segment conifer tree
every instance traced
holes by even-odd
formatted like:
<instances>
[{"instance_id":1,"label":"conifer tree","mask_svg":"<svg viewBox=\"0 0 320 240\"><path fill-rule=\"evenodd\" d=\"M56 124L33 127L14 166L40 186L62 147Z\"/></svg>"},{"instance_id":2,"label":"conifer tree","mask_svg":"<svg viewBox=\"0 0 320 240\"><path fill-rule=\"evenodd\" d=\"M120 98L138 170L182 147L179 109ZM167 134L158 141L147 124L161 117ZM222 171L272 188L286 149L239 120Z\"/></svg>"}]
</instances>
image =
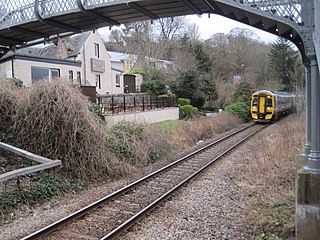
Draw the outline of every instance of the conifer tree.
<instances>
[{"instance_id":1,"label":"conifer tree","mask_svg":"<svg viewBox=\"0 0 320 240\"><path fill-rule=\"evenodd\" d=\"M294 87L293 83L297 81L291 77L295 74L291 74L296 71L296 65L299 57L298 52L294 49L289 41L283 38L278 38L272 45L269 55L269 69L272 77L276 80L282 85L280 90L287 91L292 91Z\"/></svg>"}]
</instances>

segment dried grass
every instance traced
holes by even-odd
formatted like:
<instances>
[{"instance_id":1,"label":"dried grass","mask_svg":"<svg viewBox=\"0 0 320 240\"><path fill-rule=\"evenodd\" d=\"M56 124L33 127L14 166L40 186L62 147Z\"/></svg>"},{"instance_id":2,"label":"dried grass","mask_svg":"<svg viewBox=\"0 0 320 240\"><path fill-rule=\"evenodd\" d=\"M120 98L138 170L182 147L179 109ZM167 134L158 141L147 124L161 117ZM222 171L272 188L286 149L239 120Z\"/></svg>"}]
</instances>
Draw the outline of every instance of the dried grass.
<instances>
[{"instance_id":1,"label":"dried grass","mask_svg":"<svg viewBox=\"0 0 320 240\"><path fill-rule=\"evenodd\" d=\"M7 134L10 127L13 124L12 119L17 110L18 101L21 96L21 94L17 94L15 93L20 92L19 89L10 82L5 80L0 80L0 133L0 141L5 138L6 133Z\"/></svg>"},{"instance_id":2,"label":"dried grass","mask_svg":"<svg viewBox=\"0 0 320 240\"><path fill-rule=\"evenodd\" d=\"M253 194L262 203L268 204L270 202L293 194L296 170L296 163L298 156L302 151L303 145L305 127L304 122L304 116L302 115L295 117L290 117L291 121L282 122L272 126L273 129L271 134L263 136L263 141L259 141L259 146L255 151L254 159L251 159L250 163L244 166L239 169L240 176L242 183L251 186L251 190Z\"/></svg>"},{"instance_id":3,"label":"dried grass","mask_svg":"<svg viewBox=\"0 0 320 240\"><path fill-rule=\"evenodd\" d=\"M121 164L111 153L106 144L106 130L105 126L96 116L96 115L88 110L88 102L87 98L83 96L78 88L70 85L67 81L61 80L50 83L46 82L42 82L28 89L12 91L10 97L17 100L16 111L12 115L12 124L10 131L14 145L18 146L35 153L53 159L58 159L62 160L62 170L79 177L88 178L103 176L112 176L124 173L126 168L125 164ZM9 103L0 103L2 107Z\"/></svg>"},{"instance_id":4,"label":"dried grass","mask_svg":"<svg viewBox=\"0 0 320 240\"><path fill-rule=\"evenodd\" d=\"M240 125L242 120L231 114L225 113L223 114L216 115L212 117L207 117L199 118L192 120L180 122L178 126L173 130L170 137L170 141L172 142L174 148L181 150L181 149L185 149L196 144L200 140L204 141L213 137L217 135L232 129Z\"/></svg>"}]
</instances>

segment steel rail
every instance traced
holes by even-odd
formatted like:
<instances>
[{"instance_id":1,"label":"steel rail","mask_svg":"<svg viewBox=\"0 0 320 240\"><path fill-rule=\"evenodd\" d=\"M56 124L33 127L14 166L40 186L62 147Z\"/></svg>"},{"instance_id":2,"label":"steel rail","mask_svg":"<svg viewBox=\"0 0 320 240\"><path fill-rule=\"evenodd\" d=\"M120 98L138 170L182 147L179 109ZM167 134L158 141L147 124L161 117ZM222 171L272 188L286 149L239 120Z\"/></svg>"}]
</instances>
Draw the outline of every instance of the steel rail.
<instances>
[{"instance_id":1,"label":"steel rail","mask_svg":"<svg viewBox=\"0 0 320 240\"><path fill-rule=\"evenodd\" d=\"M146 176L110 194L105 197L100 199L85 207L51 224L29 235L22 238L21 240L37 239L38 238L46 235L53 231L57 228L63 225L84 215L88 212L102 204L107 202L120 195L125 193L134 187L142 183L152 177L171 168L176 165L205 150L245 130L255 125L256 124L251 124L228 134L212 142L181 158L166 166L165 166L158 170L153 172Z\"/></svg>"},{"instance_id":2,"label":"steel rail","mask_svg":"<svg viewBox=\"0 0 320 240\"><path fill-rule=\"evenodd\" d=\"M113 230L105 236L99 239L101 240L105 240L112 239L118 236L124 231L126 230L146 214L155 208L159 204L166 199L175 192L182 186L200 173L207 168L216 161L223 157L224 156L232 150L248 139L258 132L270 125L268 124L254 132L250 134L220 154L216 157L211 160L205 165L187 178L175 186L173 188L163 195L150 204L139 212Z\"/></svg>"}]
</instances>

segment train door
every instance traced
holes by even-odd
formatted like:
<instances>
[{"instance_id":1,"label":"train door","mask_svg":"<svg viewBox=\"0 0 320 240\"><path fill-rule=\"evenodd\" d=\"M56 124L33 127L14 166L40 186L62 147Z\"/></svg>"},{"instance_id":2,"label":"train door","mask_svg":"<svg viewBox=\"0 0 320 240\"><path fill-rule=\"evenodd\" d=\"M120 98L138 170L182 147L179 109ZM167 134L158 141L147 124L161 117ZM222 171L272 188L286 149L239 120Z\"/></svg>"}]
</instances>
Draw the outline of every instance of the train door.
<instances>
[{"instance_id":1,"label":"train door","mask_svg":"<svg viewBox=\"0 0 320 240\"><path fill-rule=\"evenodd\" d=\"M259 108L257 109L259 109L259 113L265 113L266 111L265 112L266 108L266 96L264 95L260 95L258 100L259 104Z\"/></svg>"},{"instance_id":2,"label":"train door","mask_svg":"<svg viewBox=\"0 0 320 240\"><path fill-rule=\"evenodd\" d=\"M259 94L258 101L258 117L259 119L263 119L265 117L266 111L266 95L262 94L260 96Z\"/></svg>"}]
</instances>

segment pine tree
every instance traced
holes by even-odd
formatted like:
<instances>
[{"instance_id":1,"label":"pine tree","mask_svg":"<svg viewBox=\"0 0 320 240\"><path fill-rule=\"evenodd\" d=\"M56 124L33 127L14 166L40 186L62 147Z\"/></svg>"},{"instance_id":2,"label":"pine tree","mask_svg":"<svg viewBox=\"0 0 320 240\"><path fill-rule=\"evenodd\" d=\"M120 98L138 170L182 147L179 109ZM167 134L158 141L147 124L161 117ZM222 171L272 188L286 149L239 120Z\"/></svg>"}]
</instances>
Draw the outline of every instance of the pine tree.
<instances>
[{"instance_id":1,"label":"pine tree","mask_svg":"<svg viewBox=\"0 0 320 240\"><path fill-rule=\"evenodd\" d=\"M298 52L294 50L290 42L283 38L278 38L272 45L269 55L269 69L273 78L279 82L282 85L280 90L288 91L292 91L294 87L293 84L296 80L292 78L293 74L292 73L296 71L296 66L298 59Z\"/></svg>"}]
</instances>

